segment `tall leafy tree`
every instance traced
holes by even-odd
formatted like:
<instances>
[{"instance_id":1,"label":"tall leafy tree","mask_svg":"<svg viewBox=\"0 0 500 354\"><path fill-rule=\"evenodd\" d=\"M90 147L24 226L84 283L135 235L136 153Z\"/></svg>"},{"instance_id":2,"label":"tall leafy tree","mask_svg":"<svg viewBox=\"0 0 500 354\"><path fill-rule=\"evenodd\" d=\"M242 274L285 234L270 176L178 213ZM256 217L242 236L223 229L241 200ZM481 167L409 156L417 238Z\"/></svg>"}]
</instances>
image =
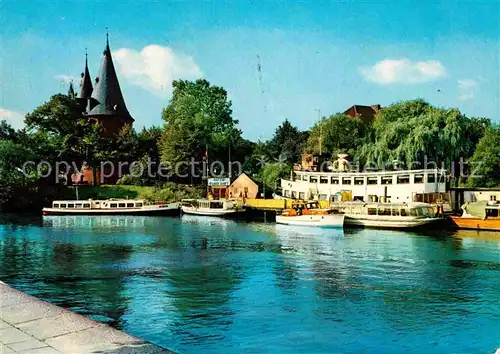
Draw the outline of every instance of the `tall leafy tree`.
<instances>
[{"instance_id":1,"label":"tall leafy tree","mask_svg":"<svg viewBox=\"0 0 500 354\"><path fill-rule=\"evenodd\" d=\"M18 137L17 136L16 130L12 128L10 124L9 124L4 120L0 120L0 140L14 140Z\"/></svg>"},{"instance_id":2,"label":"tall leafy tree","mask_svg":"<svg viewBox=\"0 0 500 354\"><path fill-rule=\"evenodd\" d=\"M469 173L471 174L467 180L467 185L473 187L500 187L500 126L488 128L483 136L479 141L473 155L469 161L470 163Z\"/></svg>"},{"instance_id":3,"label":"tall leafy tree","mask_svg":"<svg viewBox=\"0 0 500 354\"><path fill-rule=\"evenodd\" d=\"M180 80L173 82L173 96L168 106L163 111L162 116L165 123L164 133L160 139L161 160L174 165L182 161L189 161L192 157L197 161L201 161L205 153L207 147L211 160L217 159L221 160L226 159L228 147L241 133L236 127L237 121L232 118L231 102L227 99L227 93L222 87L214 86L205 80L190 81Z\"/></svg>"},{"instance_id":4,"label":"tall leafy tree","mask_svg":"<svg viewBox=\"0 0 500 354\"><path fill-rule=\"evenodd\" d=\"M287 118L276 130L272 138L269 142L269 151L272 158L277 159L282 162L289 163L297 162L299 160L305 138L305 134L296 127L291 124Z\"/></svg>"}]
</instances>

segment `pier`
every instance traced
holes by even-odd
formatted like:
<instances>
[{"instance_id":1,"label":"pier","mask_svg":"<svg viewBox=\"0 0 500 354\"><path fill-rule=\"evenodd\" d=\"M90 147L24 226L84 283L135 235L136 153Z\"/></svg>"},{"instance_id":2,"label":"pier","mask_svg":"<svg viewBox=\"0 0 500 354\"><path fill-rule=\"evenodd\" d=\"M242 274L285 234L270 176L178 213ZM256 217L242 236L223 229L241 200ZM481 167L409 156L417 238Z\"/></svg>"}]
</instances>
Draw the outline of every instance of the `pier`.
<instances>
[{"instance_id":1,"label":"pier","mask_svg":"<svg viewBox=\"0 0 500 354\"><path fill-rule=\"evenodd\" d=\"M82 353L135 353L139 354L154 353L172 353L172 352L115 329L111 327L70 311L43 301L14 289L0 281L0 353L5 354L15 353L42 354L69 353L73 354Z\"/></svg>"}]
</instances>

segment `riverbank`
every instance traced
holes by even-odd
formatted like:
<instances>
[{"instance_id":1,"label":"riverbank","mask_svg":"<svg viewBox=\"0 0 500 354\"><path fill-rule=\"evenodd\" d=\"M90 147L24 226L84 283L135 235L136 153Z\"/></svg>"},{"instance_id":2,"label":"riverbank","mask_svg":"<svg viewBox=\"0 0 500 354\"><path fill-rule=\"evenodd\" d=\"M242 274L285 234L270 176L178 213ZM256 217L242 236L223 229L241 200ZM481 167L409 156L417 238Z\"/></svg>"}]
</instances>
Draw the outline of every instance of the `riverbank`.
<instances>
[{"instance_id":1,"label":"riverbank","mask_svg":"<svg viewBox=\"0 0 500 354\"><path fill-rule=\"evenodd\" d=\"M38 299L15 289L0 281L0 353L4 354L15 353L38 354L69 353L73 354L97 352L102 353L173 353L167 350L88 318Z\"/></svg>"}]
</instances>

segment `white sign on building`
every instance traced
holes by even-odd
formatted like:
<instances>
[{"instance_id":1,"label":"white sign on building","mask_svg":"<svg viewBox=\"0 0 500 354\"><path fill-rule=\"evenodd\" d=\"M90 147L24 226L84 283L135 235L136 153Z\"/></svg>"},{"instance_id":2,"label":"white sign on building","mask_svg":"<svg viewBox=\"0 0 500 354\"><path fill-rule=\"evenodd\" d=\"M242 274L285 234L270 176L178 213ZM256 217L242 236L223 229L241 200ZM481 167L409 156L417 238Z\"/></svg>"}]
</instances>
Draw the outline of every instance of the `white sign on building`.
<instances>
[{"instance_id":1,"label":"white sign on building","mask_svg":"<svg viewBox=\"0 0 500 354\"><path fill-rule=\"evenodd\" d=\"M217 186L228 186L231 184L230 179L231 178L209 178L208 181L208 186L214 187Z\"/></svg>"}]
</instances>

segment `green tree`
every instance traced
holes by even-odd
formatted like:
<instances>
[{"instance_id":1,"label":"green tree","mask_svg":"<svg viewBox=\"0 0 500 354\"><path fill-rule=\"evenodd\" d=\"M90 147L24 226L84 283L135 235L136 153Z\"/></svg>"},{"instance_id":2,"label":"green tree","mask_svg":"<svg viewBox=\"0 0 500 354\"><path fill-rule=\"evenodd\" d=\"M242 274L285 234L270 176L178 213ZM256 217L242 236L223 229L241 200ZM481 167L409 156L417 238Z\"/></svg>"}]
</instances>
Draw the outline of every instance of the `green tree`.
<instances>
[{"instance_id":1,"label":"green tree","mask_svg":"<svg viewBox=\"0 0 500 354\"><path fill-rule=\"evenodd\" d=\"M323 119L312 127L307 143L307 151L314 153L325 153L333 155L337 153L346 153L350 155L354 154L355 150L362 141L365 131L365 127L361 119L357 117L352 117L342 114L336 114Z\"/></svg>"},{"instance_id":2,"label":"green tree","mask_svg":"<svg viewBox=\"0 0 500 354\"><path fill-rule=\"evenodd\" d=\"M159 144L162 162L174 165L182 161L189 161L193 158L197 161L201 161L208 147L210 160L220 159L227 159L229 144L242 134L236 127L237 121L232 118L231 102L227 99L227 92L221 87L211 85L205 80L189 81L179 80L173 82L173 96L168 106L163 111L162 116L165 123L165 128Z\"/></svg>"},{"instance_id":3,"label":"green tree","mask_svg":"<svg viewBox=\"0 0 500 354\"><path fill-rule=\"evenodd\" d=\"M16 131L5 120L0 120L0 140L15 140L17 137Z\"/></svg>"},{"instance_id":4,"label":"green tree","mask_svg":"<svg viewBox=\"0 0 500 354\"><path fill-rule=\"evenodd\" d=\"M293 163L299 161L301 152L302 152L305 135L298 128L294 126L287 119L276 129L272 139L268 142L270 157L286 163Z\"/></svg>"},{"instance_id":5,"label":"green tree","mask_svg":"<svg viewBox=\"0 0 500 354\"><path fill-rule=\"evenodd\" d=\"M467 185L471 187L496 187L500 186L500 126L488 128L483 136L479 141L473 156L469 159L471 176L467 179Z\"/></svg>"}]
</instances>

